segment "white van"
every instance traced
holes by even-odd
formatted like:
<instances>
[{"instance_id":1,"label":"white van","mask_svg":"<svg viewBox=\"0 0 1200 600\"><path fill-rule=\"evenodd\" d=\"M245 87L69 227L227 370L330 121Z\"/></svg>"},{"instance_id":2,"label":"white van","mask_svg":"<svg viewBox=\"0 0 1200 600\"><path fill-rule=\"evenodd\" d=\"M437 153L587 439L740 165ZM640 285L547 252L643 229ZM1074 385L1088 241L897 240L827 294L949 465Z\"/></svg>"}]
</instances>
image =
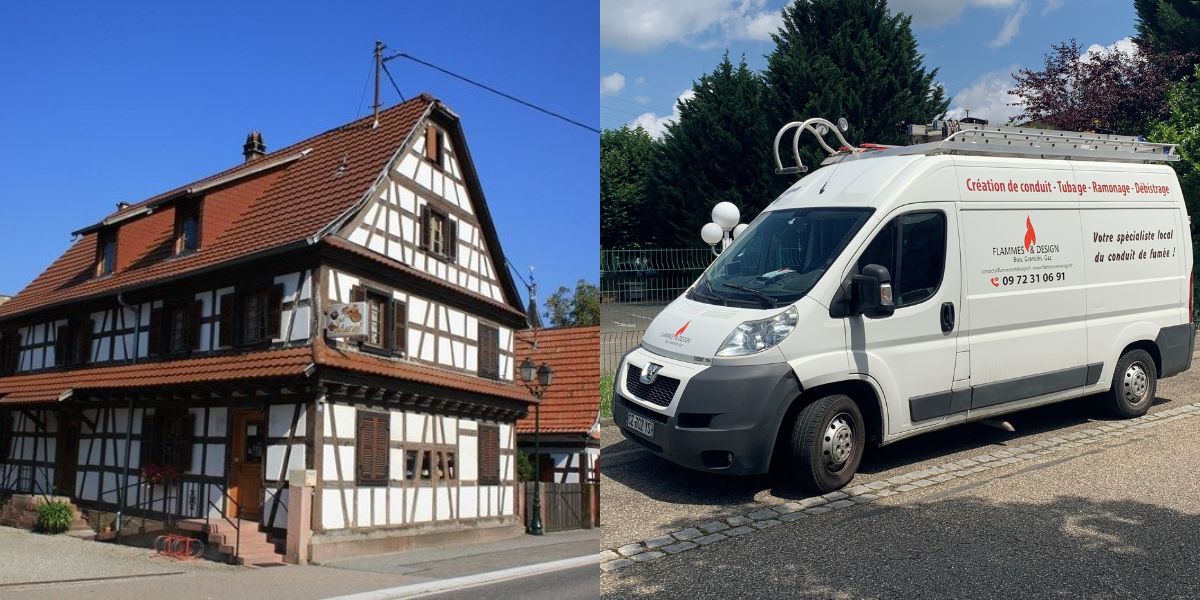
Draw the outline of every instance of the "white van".
<instances>
[{"instance_id":1,"label":"white van","mask_svg":"<svg viewBox=\"0 0 1200 600\"><path fill-rule=\"evenodd\" d=\"M786 126L794 129L793 154L803 132L813 133L832 157L785 192L752 222L688 290L656 316L638 347L623 358L614 388L614 418L627 437L679 465L720 474L767 473L773 459L784 458L800 484L823 492L839 489L853 478L866 443L886 444L918 434L1090 394L1124 417L1141 416L1153 402L1157 380L1189 369L1194 345L1191 303L1193 257L1188 216L1175 172L1162 162L1177 159L1173 147L1127 137L966 125L941 141L869 151L834 152L822 137L831 131L849 148L835 125L820 118Z\"/></svg>"}]
</instances>

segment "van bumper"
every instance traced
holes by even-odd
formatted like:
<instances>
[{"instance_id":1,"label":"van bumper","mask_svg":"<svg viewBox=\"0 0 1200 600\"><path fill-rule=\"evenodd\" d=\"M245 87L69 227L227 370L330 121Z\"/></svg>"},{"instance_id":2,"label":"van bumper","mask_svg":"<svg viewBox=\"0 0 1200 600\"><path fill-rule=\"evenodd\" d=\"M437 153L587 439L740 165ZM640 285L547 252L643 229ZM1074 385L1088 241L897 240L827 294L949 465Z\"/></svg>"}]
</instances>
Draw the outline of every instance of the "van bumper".
<instances>
[{"instance_id":1,"label":"van bumper","mask_svg":"<svg viewBox=\"0 0 1200 600\"><path fill-rule=\"evenodd\" d=\"M614 385L613 419L625 436L657 455L682 466L701 471L734 475L754 475L769 471L776 436L789 405L800 393L799 382L788 363L748 366L712 366L699 371L681 383L682 390L669 407L659 407L635 397L624 383L629 363L639 372L646 361L639 358L661 362L655 355L639 350L645 357L628 356L621 362L618 385ZM654 434L649 436L628 426L630 412L654 423Z\"/></svg>"}]
</instances>

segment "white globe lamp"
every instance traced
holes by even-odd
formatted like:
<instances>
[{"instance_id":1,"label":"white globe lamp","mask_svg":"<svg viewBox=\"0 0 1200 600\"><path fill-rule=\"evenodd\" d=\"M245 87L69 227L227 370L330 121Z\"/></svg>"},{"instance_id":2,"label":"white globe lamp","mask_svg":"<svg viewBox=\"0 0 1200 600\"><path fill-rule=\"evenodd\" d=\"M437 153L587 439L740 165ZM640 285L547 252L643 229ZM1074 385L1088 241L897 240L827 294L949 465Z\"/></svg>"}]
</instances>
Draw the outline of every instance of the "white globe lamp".
<instances>
[{"instance_id":1,"label":"white globe lamp","mask_svg":"<svg viewBox=\"0 0 1200 600\"><path fill-rule=\"evenodd\" d=\"M740 219L740 211L735 205L729 202L720 202L714 206L711 213L712 221L724 231L732 230L738 223Z\"/></svg>"},{"instance_id":2,"label":"white globe lamp","mask_svg":"<svg viewBox=\"0 0 1200 600\"><path fill-rule=\"evenodd\" d=\"M737 225L736 225L732 231L732 238L737 239L743 231L748 228L748 224L742 223Z\"/></svg>"},{"instance_id":3,"label":"white globe lamp","mask_svg":"<svg viewBox=\"0 0 1200 600\"><path fill-rule=\"evenodd\" d=\"M701 230L701 236L704 242L709 245L712 246L720 243L723 237L723 232L721 227L715 223L706 223Z\"/></svg>"}]
</instances>

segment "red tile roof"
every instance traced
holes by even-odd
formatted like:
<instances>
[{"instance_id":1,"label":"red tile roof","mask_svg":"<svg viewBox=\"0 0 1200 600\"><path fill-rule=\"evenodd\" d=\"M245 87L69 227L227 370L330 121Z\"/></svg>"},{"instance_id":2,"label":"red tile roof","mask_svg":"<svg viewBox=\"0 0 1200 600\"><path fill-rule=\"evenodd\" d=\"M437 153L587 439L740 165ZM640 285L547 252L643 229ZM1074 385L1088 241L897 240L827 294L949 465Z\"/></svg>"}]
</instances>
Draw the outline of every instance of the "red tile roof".
<instances>
[{"instance_id":1,"label":"red tile roof","mask_svg":"<svg viewBox=\"0 0 1200 600\"><path fill-rule=\"evenodd\" d=\"M389 377L479 394L532 403L536 401L523 386L505 383L420 365L406 361L380 357L356 351L346 351L326 346L321 335L314 343L314 352L317 365L326 366L374 375Z\"/></svg>"},{"instance_id":2,"label":"red tile roof","mask_svg":"<svg viewBox=\"0 0 1200 600\"><path fill-rule=\"evenodd\" d=\"M163 216L174 209L161 205L148 217L138 217L121 225L121 241L127 234L135 237L141 256L120 255L121 266L113 276L93 278L97 232L85 233L56 261L10 301L0 306L0 319L74 300L111 293L157 280L178 276L234 259L303 244L356 205L436 100L426 94L380 112L380 126L372 128L372 117L361 119L276 151L258 159L154 197L114 213L108 219L129 214L186 193L188 189L259 168L266 164L309 150L305 156L281 166L205 192L208 198L225 191L238 196L238 202L220 202L222 210L216 239L207 239L195 254L164 261L173 220ZM128 227L144 219L138 227Z\"/></svg>"},{"instance_id":3,"label":"red tile roof","mask_svg":"<svg viewBox=\"0 0 1200 600\"><path fill-rule=\"evenodd\" d=\"M518 333L515 347L517 364L529 356L538 366L544 361L553 368L554 375L551 385L543 396L540 419L541 433L575 433L587 435L598 420L600 403L600 370L599 357L600 345L599 326L575 328L543 329L537 332L538 349L532 347L533 333L530 329ZM518 422L518 433L533 433L535 426L534 414L531 410L528 416Z\"/></svg>"},{"instance_id":4,"label":"red tile roof","mask_svg":"<svg viewBox=\"0 0 1200 600\"><path fill-rule=\"evenodd\" d=\"M301 375L313 361L311 348L306 347L264 350L232 355L224 355L159 362L148 362L11 376L0 379L0 405L54 402L65 398L68 392L87 390L142 388L211 382L279 378Z\"/></svg>"}]
</instances>

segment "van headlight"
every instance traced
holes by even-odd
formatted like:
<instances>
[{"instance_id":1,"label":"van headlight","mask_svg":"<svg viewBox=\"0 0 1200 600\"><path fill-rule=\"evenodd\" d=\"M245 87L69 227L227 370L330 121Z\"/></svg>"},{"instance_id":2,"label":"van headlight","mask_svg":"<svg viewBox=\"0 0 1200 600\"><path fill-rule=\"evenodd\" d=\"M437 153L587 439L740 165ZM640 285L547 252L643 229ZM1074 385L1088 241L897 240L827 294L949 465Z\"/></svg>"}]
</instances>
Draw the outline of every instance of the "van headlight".
<instances>
[{"instance_id":1,"label":"van headlight","mask_svg":"<svg viewBox=\"0 0 1200 600\"><path fill-rule=\"evenodd\" d=\"M798 321L798 310L793 306L785 311L772 317L765 319L745 322L737 326L724 342L716 355L722 357L741 356L756 353L770 348L778 344L794 330Z\"/></svg>"}]
</instances>

